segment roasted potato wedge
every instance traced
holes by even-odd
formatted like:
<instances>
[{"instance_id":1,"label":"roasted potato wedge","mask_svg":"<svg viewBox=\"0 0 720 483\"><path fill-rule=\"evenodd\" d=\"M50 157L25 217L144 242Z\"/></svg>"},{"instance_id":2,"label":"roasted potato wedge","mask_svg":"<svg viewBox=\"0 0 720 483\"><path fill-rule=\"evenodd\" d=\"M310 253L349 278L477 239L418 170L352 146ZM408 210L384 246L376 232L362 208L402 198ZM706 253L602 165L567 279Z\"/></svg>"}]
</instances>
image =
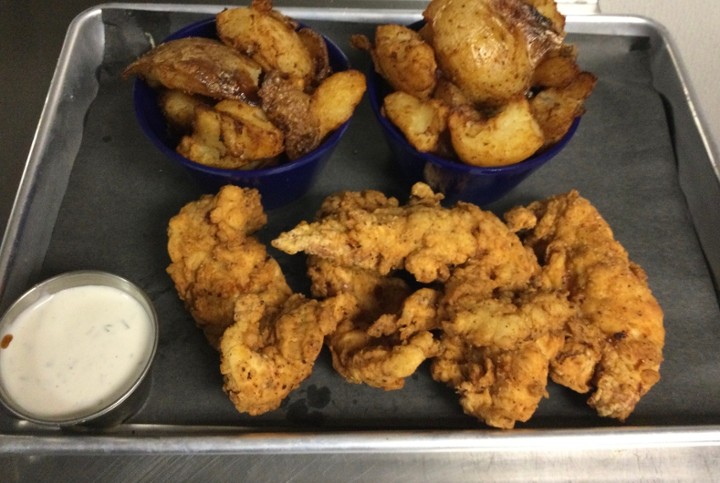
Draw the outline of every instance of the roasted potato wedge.
<instances>
[{"instance_id":1,"label":"roasted potato wedge","mask_svg":"<svg viewBox=\"0 0 720 483\"><path fill-rule=\"evenodd\" d=\"M246 54L260 65L264 72L278 71L286 76L297 78L303 83L303 87L311 84L315 71L315 65L312 57L300 36L295 29L297 25L289 19L273 12L251 6L228 9L221 12L216 16L217 31L220 39L225 43Z\"/></svg>"},{"instance_id":2,"label":"roasted potato wedge","mask_svg":"<svg viewBox=\"0 0 720 483\"><path fill-rule=\"evenodd\" d=\"M433 48L424 41L418 33L404 26L391 24L378 26L375 33L375 43L371 51L372 58L377 72L389 83L394 90L400 90L419 98L424 99L429 97L435 89L437 78L437 65Z\"/></svg>"},{"instance_id":3,"label":"roasted potato wedge","mask_svg":"<svg viewBox=\"0 0 720 483\"><path fill-rule=\"evenodd\" d=\"M254 169L271 165L275 161L274 157L283 152L282 133L268 121L260 109L240 101L228 100L220 102L215 108L204 106L196 106L192 134L183 137L177 149L180 154L196 162L209 166L227 169Z\"/></svg>"},{"instance_id":4,"label":"roasted potato wedge","mask_svg":"<svg viewBox=\"0 0 720 483\"><path fill-rule=\"evenodd\" d=\"M538 14L537 10L529 5L514 1L479 1L469 2L449 0L433 0L423 14L431 30L424 36L431 38L439 67L445 76L460 88L473 103L491 105L501 105L528 90L533 71L540 59L561 44L562 39L553 29L547 18Z\"/></svg>"},{"instance_id":5,"label":"roasted potato wedge","mask_svg":"<svg viewBox=\"0 0 720 483\"><path fill-rule=\"evenodd\" d=\"M195 118L195 108L200 105L208 106L204 99L198 96L190 95L178 90L164 90L158 96L158 102L171 128L178 132L188 132L192 129L192 125Z\"/></svg>"},{"instance_id":6,"label":"roasted potato wedge","mask_svg":"<svg viewBox=\"0 0 720 483\"><path fill-rule=\"evenodd\" d=\"M163 86L168 89L177 90L190 94L196 94L220 100L225 99L252 99L256 97L261 69L258 64L246 56L215 40L197 37L188 37L167 42L158 46L139 58L124 70L123 76L127 77L136 75L144 79L153 87Z\"/></svg>"},{"instance_id":7,"label":"roasted potato wedge","mask_svg":"<svg viewBox=\"0 0 720 483\"><path fill-rule=\"evenodd\" d=\"M215 110L222 114L226 114L231 117L234 123L227 123L227 127L223 132L223 141L232 155L249 159L263 159L276 157L284 151L284 137L282 131L270 122L261 108L241 101L225 100L215 105Z\"/></svg>"},{"instance_id":8,"label":"roasted potato wedge","mask_svg":"<svg viewBox=\"0 0 720 483\"><path fill-rule=\"evenodd\" d=\"M285 136L285 150L289 159L295 159L312 150L320 144L322 138L318 119L313 116L311 110L311 97L292 79L285 78L279 71L273 71L265 78L259 91L259 95L262 101L262 107L271 122L280 128Z\"/></svg>"},{"instance_id":9,"label":"roasted potato wedge","mask_svg":"<svg viewBox=\"0 0 720 483\"><path fill-rule=\"evenodd\" d=\"M522 95L505 104L500 112L489 118L484 117L477 111L466 106L452 111L448 118L448 127L452 144L459 158L464 162L471 165L488 167L509 165L523 160L534 154L544 143L543 132L533 116L527 99Z\"/></svg>"},{"instance_id":10,"label":"roasted potato wedge","mask_svg":"<svg viewBox=\"0 0 720 483\"><path fill-rule=\"evenodd\" d=\"M302 28L298 31L298 35L308 51L313 61L314 69L312 80L313 84L309 88L314 88L333 72L330 63L328 49L324 39L319 33L309 28Z\"/></svg>"},{"instance_id":11,"label":"roasted potato wedge","mask_svg":"<svg viewBox=\"0 0 720 483\"><path fill-rule=\"evenodd\" d=\"M313 117L317 119L319 126L319 135L321 139L336 129L350 118L363 96L366 89L366 80L364 75L356 70L348 70L336 73L327 78L320 84L311 97L310 110Z\"/></svg>"},{"instance_id":12,"label":"roasted potato wedge","mask_svg":"<svg viewBox=\"0 0 720 483\"><path fill-rule=\"evenodd\" d=\"M551 22L553 29L556 33L564 37L565 35L565 26L566 18L558 11L556 1L554 0L522 0L526 3L533 6L537 11Z\"/></svg>"},{"instance_id":13,"label":"roasted potato wedge","mask_svg":"<svg viewBox=\"0 0 720 483\"><path fill-rule=\"evenodd\" d=\"M576 48L572 45L563 45L562 47L549 53L538 65L533 73L532 84L535 87L564 87L571 83L580 73L580 69L576 62L577 56Z\"/></svg>"},{"instance_id":14,"label":"roasted potato wedge","mask_svg":"<svg viewBox=\"0 0 720 483\"><path fill-rule=\"evenodd\" d=\"M530 105L533 117L537 120L545 139L545 145L551 145L558 141L566 134L574 119L585 112L584 103L593 90L598 79L592 74L587 72L581 72L570 84L561 88L548 88L537 93L530 101Z\"/></svg>"},{"instance_id":15,"label":"roasted potato wedge","mask_svg":"<svg viewBox=\"0 0 720 483\"><path fill-rule=\"evenodd\" d=\"M396 91L385 97L383 104L383 110L388 119L404 134L409 143L419 151L424 152L436 152L439 147L441 135L446 128L449 109L443 102L435 99L422 100L402 91Z\"/></svg>"}]
</instances>

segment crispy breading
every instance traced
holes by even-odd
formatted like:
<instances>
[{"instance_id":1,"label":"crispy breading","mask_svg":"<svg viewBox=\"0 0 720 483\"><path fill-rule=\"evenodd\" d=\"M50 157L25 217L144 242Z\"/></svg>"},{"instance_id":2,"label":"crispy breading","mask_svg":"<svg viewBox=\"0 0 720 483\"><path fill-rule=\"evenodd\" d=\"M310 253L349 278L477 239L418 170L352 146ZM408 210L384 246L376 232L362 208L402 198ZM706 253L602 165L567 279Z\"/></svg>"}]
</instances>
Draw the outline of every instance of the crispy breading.
<instances>
[{"instance_id":1,"label":"crispy breading","mask_svg":"<svg viewBox=\"0 0 720 483\"><path fill-rule=\"evenodd\" d=\"M474 347L460 337L443 336L442 340L444 351L432 364L432 374L434 379L454 387L460 398L460 403L466 413L482 420L488 425L499 428L510 429L519 421L524 422L530 419L542 398L547 396L546 390L549 362L562 344L562 333L549 332L540 338L521 342L516 349L504 350L492 346L482 347Z\"/></svg>"},{"instance_id":2,"label":"crispy breading","mask_svg":"<svg viewBox=\"0 0 720 483\"><path fill-rule=\"evenodd\" d=\"M207 195L187 204L170 220L168 228L168 251L171 261L167 271L174 283L178 294L212 345L216 347L220 336L233 321L235 300L240 295L250 293L257 294L268 307L278 307L290 295L291 291L277 262L269 256L264 246L251 235L266 223L266 216L263 211L258 191L228 185L222 188L217 195Z\"/></svg>"},{"instance_id":3,"label":"crispy breading","mask_svg":"<svg viewBox=\"0 0 720 483\"><path fill-rule=\"evenodd\" d=\"M465 412L494 427L511 428L519 421L524 422L530 418L544 396L550 360L561 346L567 321L574 316L575 310L563 293L554 291L538 291L535 284L540 268L532 251L523 246L518 237L499 220L486 233L477 255L461 266L455 268L445 286L441 306L442 333L441 340L444 350L432 363L433 378L454 388L460 397L460 402Z\"/></svg>"},{"instance_id":4,"label":"crispy breading","mask_svg":"<svg viewBox=\"0 0 720 483\"><path fill-rule=\"evenodd\" d=\"M362 383L387 390L393 390L402 388L407 377L411 376L424 361L440 353L440 345L430 330L437 328L437 303L440 293L423 287L406 298L398 314L384 314L370 324L364 323L358 318L349 318L341 322L334 333L328 337L327 343L332 355L333 367L348 381L354 383Z\"/></svg>"},{"instance_id":5,"label":"crispy breading","mask_svg":"<svg viewBox=\"0 0 720 483\"><path fill-rule=\"evenodd\" d=\"M443 195L435 194L424 182L413 185L411 197L406 205L395 207L382 207L373 210L357 209L348 211L342 220L330 216L312 223L302 222L291 230L280 234L272 243L274 247L291 254L303 252L329 259L340 265L346 265L373 270L383 275L397 269L405 269L420 282L444 281L449 277L451 267L463 263L477 252L478 238L482 236L483 226L492 222L496 217L472 204L460 203L451 208L443 208L440 204Z\"/></svg>"},{"instance_id":6,"label":"crispy breading","mask_svg":"<svg viewBox=\"0 0 720 483\"><path fill-rule=\"evenodd\" d=\"M510 226L518 231L525 244L535 250L542 266L541 284L545 289L566 291L570 301L577 305L580 316L569 325L565 345L551 364L551 376L554 381L581 393L592 392L589 402L600 415L625 420L631 413L638 402L658 380L665 334L662 310L648 286L647 278L642 269L631 261L625 249L615 240L611 228L592 204L575 190L511 210L505 216Z\"/></svg>"},{"instance_id":7,"label":"crispy breading","mask_svg":"<svg viewBox=\"0 0 720 483\"><path fill-rule=\"evenodd\" d=\"M278 408L284 399L310 375L314 364L323 346L324 337L334 331L339 322L348 318L349 314L355 310L355 302L351 296L341 295L320 301L309 299L300 294L294 294L288 298L278 311L270 310L258 294L249 294L238 298L235 306L234 323L224 333L220 342L221 363L220 368L224 378L223 388L239 412L258 415Z\"/></svg>"}]
</instances>

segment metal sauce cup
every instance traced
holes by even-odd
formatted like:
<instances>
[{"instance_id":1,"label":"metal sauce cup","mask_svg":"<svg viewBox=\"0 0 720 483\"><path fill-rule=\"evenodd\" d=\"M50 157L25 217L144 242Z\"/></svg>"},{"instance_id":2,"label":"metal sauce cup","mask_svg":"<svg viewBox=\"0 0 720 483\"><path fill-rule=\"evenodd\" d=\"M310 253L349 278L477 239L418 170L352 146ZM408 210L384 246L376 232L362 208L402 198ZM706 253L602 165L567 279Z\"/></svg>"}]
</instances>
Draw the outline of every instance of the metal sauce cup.
<instances>
[{"instance_id":1,"label":"metal sauce cup","mask_svg":"<svg viewBox=\"0 0 720 483\"><path fill-rule=\"evenodd\" d=\"M31 288L10 307L0 320L0 400L7 410L18 418L39 424L66 428L107 427L120 424L138 411L144 403L150 388L150 370L158 344L159 330L157 315L153 305L144 292L126 279L109 273L97 271L74 271L47 280ZM104 382L87 386L87 391L93 395L93 401L85 401L82 395L71 410L62 409L66 395L72 396L72 389L79 386L71 384L64 386L63 369L57 369L60 365L46 360L39 341L50 333L57 334L57 344L51 339L52 353L58 352L58 361L67 361L68 367L86 372L85 380L73 374L73 379L86 381L99 376L96 371L107 370L105 357L128 360L120 363L121 374L106 376L103 371ZM92 307L94 302L108 318L90 326L88 314L62 313L56 318L52 318L53 310L62 311L84 306ZM93 361L83 355L81 348L84 341L91 334L98 339L88 342L91 355L96 340L107 341L109 350ZM40 363L12 366L11 357L17 360L25 349ZM22 391L17 388L31 388L33 393L39 387L44 387L38 394L45 397L29 397L30 390ZM120 305L126 306L133 318L121 318ZM60 300L68 300L72 292L77 304L60 304ZM51 376L43 372L45 367L57 366ZM63 342L63 337L73 333L74 340ZM31 328L37 332L23 331L23 326ZM50 379L53 387L43 386ZM128 348L126 355L119 352ZM25 366L34 367L26 372ZM39 322L28 322L33 318Z\"/></svg>"}]
</instances>

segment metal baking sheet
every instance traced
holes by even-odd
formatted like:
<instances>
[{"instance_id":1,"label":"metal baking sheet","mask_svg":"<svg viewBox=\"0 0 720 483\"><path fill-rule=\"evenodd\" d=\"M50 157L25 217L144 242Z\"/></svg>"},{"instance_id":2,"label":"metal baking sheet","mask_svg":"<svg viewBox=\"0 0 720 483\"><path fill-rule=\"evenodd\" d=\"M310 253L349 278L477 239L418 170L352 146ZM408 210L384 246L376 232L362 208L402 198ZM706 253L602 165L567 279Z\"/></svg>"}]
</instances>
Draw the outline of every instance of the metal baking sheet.
<instances>
[{"instance_id":1,"label":"metal baking sheet","mask_svg":"<svg viewBox=\"0 0 720 483\"><path fill-rule=\"evenodd\" d=\"M491 429L463 414L452 391L432 381L424 365L400 391L387 392L345 382L330 366L328 353L322 352L312 375L276 411L256 418L238 414L222 391L217 354L207 344L178 299L165 269L169 262L165 249L167 220L184 204L202 194L182 170L168 161L144 137L136 123L131 102L131 82L119 78L121 70L154 41L191 22L214 15L220 6L108 4L83 12L70 27L0 252L0 312L33 283L68 270L101 269L126 277L148 292L160 316L161 336L148 402L128 423L105 434L75 434L39 428L0 413L0 447L8 453L210 453L356 453L460 451L536 451L550 444L564 449L720 447L720 313L716 280L720 272L720 212L705 207L720 204L720 186L716 156L694 109L681 64L664 30L646 19L595 15L567 17L568 41L578 46L581 66L600 78L576 135L564 152L504 199L486 208L502 213L507 208L575 188L598 207L630 254L647 271L652 289L664 309L667 340L661 381L649 392L626 423L599 418L580 396L553 384L531 421L508 433ZM397 172L367 102L360 106L345 137L314 190L294 205L269 212L269 224L259 235L265 241L313 215L324 196L342 189L378 189L404 200L409 189ZM330 36L348 55L354 67L367 71L370 67L368 56L349 47L349 36L355 33L372 34L375 23L409 23L420 18L420 9L312 8L290 7L283 11ZM307 292L304 259L274 252L295 290Z\"/></svg>"}]
</instances>

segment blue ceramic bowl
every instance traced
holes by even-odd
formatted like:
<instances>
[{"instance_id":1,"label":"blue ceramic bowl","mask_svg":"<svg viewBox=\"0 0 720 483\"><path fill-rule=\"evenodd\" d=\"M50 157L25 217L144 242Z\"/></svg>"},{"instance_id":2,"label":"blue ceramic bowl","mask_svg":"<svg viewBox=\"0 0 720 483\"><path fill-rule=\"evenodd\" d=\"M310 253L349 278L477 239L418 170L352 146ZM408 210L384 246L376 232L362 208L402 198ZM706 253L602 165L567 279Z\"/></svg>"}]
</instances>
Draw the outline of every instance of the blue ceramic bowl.
<instances>
[{"instance_id":1,"label":"blue ceramic bowl","mask_svg":"<svg viewBox=\"0 0 720 483\"><path fill-rule=\"evenodd\" d=\"M575 119L566 135L557 143L525 160L515 164L498 167L476 167L428 153L418 151L407 141L403 133L388 119L381 112L384 97L393 91L380 75L373 71L368 76L368 96L373 110L395 160L410 183L422 181L428 184L434 191L444 193L447 202L466 201L485 206L503 197L531 174L558 154L573 136L578 126L580 118ZM419 23L410 25L410 28L416 29L423 25Z\"/></svg>"},{"instance_id":2,"label":"blue ceramic bowl","mask_svg":"<svg viewBox=\"0 0 720 483\"><path fill-rule=\"evenodd\" d=\"M136 116L141 128L152 143L173 161L184 167L204 190L215 192L222 186L229 184L258 189L262 197L263 206L267 209L276 208L291 203L304 195L314 184L349 125L349 120L328 136L319 147L307 154L292 161L282 160L279 165L269 168L250 170L238 170L209 167L192 161L177 153L176 148L180 139L173 135L158 104L157 92L139 78L134 83L133 99ZM211 38L217 38L215 17L188 25L167 37L165 41L193 36ZM324 37L328 48L330 63L334 72L346 70L350 67L347 57L334 43Z\"/></svg>"}]
</instances>

